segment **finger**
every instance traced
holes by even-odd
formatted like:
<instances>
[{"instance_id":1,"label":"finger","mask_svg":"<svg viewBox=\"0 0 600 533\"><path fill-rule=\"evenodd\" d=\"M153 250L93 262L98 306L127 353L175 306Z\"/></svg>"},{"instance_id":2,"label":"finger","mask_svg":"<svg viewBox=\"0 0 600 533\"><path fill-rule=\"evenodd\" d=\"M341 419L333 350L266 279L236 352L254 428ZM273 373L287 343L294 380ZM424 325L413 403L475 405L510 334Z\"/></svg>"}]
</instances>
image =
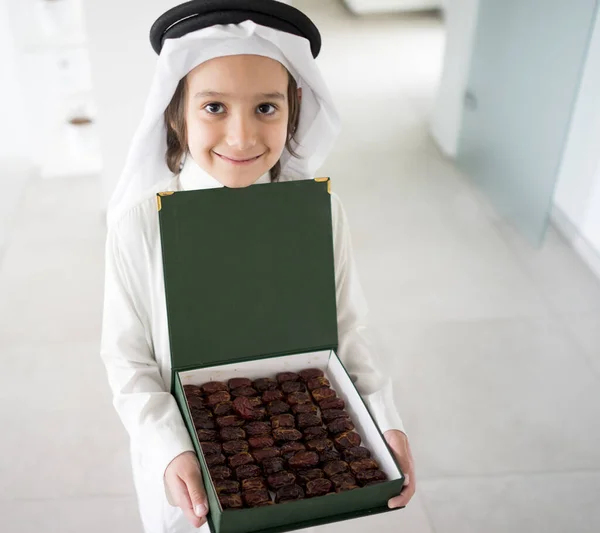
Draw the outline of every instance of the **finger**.
<instances>
[{"instance_id":1,"label":"finger","mask_svg":"<svg viewBox=\"0 0 600 533\"><path fill-rule=\"evenodd\" d=\"M391 509L402 507L404 507L407 505L414 495L415 491L414 487L408 486L402 490L400 495L390 499L388 502L388 507Z\"/></svg>"},{"instance_id":2,"label":"finger","mask_svg":"<svg viewBox=\"0 0 600 533\"><path fill-rule=\"evenodd\" d=\"M186 483L178 476L173 476L169 481L169 487L175 503L182 511L187 519L193 527L200 527L202 519L196 516L193 511L188 489Z\"/></svg>"},{"instance_id":3,"label":"finger","mask_svg":"<svg viewBox=\"0 0 600 533\"><path fill-rule=\"evenodd\" d=\"M204 489L202 477L199 467L194 469L188 474L184 480L186 484L189 497L190 505L195 515L200 518L205 517L208 513L208 503L206 494Z\"/></svg>"},{"instance_id":4,"label":"finger","mask_svg":"<svg viewBox=\"0 0 600 533\"><path fill-rule=\"evenodd\" d=\"M409 481L409 483L405 484L399 496L391 498L388 502L388 507L391 508L405 507L409 502L414 495L416 487L414 482ZM406 477L410 480L410 476L407 473Z\"/></svg>"}]
</instances>

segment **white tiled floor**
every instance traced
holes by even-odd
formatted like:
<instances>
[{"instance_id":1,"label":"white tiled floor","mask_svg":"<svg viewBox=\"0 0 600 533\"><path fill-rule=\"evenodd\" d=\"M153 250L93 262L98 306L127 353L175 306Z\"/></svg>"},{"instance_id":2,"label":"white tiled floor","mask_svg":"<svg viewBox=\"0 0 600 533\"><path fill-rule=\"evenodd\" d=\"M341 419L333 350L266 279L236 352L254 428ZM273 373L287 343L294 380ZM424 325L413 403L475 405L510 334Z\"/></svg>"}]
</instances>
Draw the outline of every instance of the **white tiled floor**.
<instances>
[{"instance_id":1,"label":"white tiled floor","mask_svg":"<svg viewBox=\"0 0 600 533\"><path fill-rule=\"evenodd\" d=\"M514 230L493 215L452 163L441 157L428 136L428 120L442 61L443 27L434 17L383 16L357 20L331 0L297 0L321 27L325 41L321 63L344 118L344 132L321 175L329 175L347 210L354 235L356 256L371 305L382 356L397 382L397 400L412 440L419 478L418 493L406 510L324 528L329 533L365 531L425 533L580 533L600 530L600 284L552 229L543 250L531 249ZM102 301L103 233L99 183L85 178L44 182L34 179L26 183L24 195L4 195L0 221L0 423L0 531L13 533L140 532L128 464L127 439L111 407L107 383L98 353Z\"/></svg>"}]
</instances>

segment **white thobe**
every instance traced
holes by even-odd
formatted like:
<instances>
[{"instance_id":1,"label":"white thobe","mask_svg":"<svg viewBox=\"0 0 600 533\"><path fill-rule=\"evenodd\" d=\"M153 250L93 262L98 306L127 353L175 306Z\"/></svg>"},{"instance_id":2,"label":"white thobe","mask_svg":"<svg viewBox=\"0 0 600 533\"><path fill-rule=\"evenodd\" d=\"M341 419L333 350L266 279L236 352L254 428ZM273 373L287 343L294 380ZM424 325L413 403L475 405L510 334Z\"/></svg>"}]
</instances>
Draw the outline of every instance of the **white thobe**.
<instances>
[{"instance_id":1,"label":"white thobe","mask_svg":"<svg viewBox=\"0 0 600 533\"><path fill-rule=\"evenodd\" d=\"M175 457L186 451L193 451L192 443L174 398L168 390L172 379L156 192L213 188L223 186L188 157L181 173L159 183L149 191L107 231L105 294L101 351L114 397L114 405L130 437L133 474L143 524L146 533L190 533L197 530L188 523L181 511L168 503L163 477L166 468ZM367 310L353 260L350 236L345 215L339 198L332 194L332 214L339 339L338 354L382 432L391 429L404 429L394 404L390 380L378 371L365 336L365 318ZM269 182L268 175L264 175L256 183ZM204 526L201 531L208 532L208 527Z\"/></svg>"}]
</instances>

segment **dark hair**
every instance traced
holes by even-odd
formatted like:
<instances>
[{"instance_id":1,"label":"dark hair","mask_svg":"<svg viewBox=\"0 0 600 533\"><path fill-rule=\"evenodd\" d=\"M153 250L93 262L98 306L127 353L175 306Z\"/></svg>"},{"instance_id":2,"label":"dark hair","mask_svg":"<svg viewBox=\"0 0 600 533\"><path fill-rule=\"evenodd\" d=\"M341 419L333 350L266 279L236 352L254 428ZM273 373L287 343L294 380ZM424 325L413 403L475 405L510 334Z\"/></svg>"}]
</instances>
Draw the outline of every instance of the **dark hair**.
<instances>
[{"instance_id":1,"label":"dark hair","mask_svg":"<svg viewBox=\"0 0 600 533\"><path fill-rule=\"evenodd\" d=\"M171 172L178 173L183 159L188 150L187 131L185 117L186 98L187 90L186 78L182 78L179 83L171 100L164 113L164 119L167 132L167 141L166 162ZM286 145L285 146L290 154L294 157L298 157L291 147L291 142L294 138L298 126L300 113L300 101L296 81L288 71L288 96L289 110ZM281 172L281 161L277 162L270 170L271 181L275 182L279 179Z\"/></svg>"}]
</instances>

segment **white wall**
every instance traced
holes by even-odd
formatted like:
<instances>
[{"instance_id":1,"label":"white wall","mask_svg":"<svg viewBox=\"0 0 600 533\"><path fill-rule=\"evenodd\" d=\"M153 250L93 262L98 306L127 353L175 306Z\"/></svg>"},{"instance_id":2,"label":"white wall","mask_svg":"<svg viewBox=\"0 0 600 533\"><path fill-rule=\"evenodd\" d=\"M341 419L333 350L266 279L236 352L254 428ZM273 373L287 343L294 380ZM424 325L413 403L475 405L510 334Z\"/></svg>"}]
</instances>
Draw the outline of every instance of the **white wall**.
<instances>
[{"instance_id":1,"label":"white wall","mask_svg":"<svg viewBox=\"0 0 600 533\"><path fill-rule=\"evenodd\" d=\"M112 193L124 164L131 139L140 121L154 71L156 57L148 38L150 27L157 17L172 6L182 3L175 0L104 0L84 2L84 12L94 87L94 95L98 111L98 125L103 159L102 186L106 204Z\"/></svg>"},{"instance_id":2,"label":"white wall","mask_svg":"<svg viewBox=\"0 0 600 533\"><path fill-rule=\"evenodd\" d=\"M600 13L597 14L584 71L561 166L555 194L555 208L558 213L558 221L566 221L571 226L568 232L577 245L590 248L584 253L593 267L600 262L600 106L598 96L600 92ZM596 255L596 262L591 254Z\"/></svg>"},{"instance_id":3,"label":"white wall","mask_svg":"<svg viewBox=\"0 0 600 533\"><path fill-rule=\"evenodd\" d=\"M471 54L477 19L479 0L456 0L446 2L445 18L446 32L446 44L443 70L440 82L437 99L432 122L432 135L443 152L450 157L456 157L463 111L464 95L467 86Z\"/></svg>"},{"instance_id":4,"label":"white wall","mask_svg":"<svg viewBox=\"0 0 600 533\"><path fill-rule=\"evenodd\" d=\"M28 160L30 151L27 142L27 122L29 115L23 112L24 102L22 98L22 89L20 83L20 74L18 70L18 52L11 29L8 0L0 0L0 64L2 68L2 80L0 84L0 140L0 161L11 160Z\"/></svg>"},{"instance_id":5,"label":"white wall","mask_svg":"<svg viewBox=\"0 0 600 533\"><path fill-rule=\"evenodd\" d=\"M355 13L359 14L378 13L382 13L398 11L408 11L417 10L434 9L443 7L444 0L344 0L347 6Z\"/></svg>"}]
</instances>

